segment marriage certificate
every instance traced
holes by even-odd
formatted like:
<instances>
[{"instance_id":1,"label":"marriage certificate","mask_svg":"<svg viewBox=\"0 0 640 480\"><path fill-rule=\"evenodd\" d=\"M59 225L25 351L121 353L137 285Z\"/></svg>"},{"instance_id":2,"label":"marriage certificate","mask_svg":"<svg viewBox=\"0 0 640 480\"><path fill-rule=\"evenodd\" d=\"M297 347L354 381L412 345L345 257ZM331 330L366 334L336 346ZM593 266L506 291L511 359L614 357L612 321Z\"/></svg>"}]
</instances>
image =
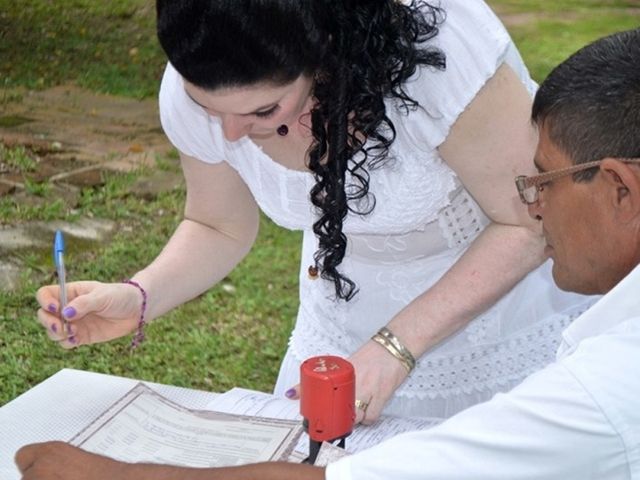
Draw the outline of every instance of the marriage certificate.
<instances>
[{"instance_id":1,"label":"marriage certificate","mask_svg":"<svg viewBox=\"0 0 640 480\"><path fill-rule=\"evenodd\" d=\"M205 411L191 410L174 403L142 384L138 384L93 422L72 439L70 443L90 451L128 462L162 463L194 467L212 467L229 466L271 460L287 460L302 431L301 423L297 421L270 419Z\"/></svg>"}]
</instances>

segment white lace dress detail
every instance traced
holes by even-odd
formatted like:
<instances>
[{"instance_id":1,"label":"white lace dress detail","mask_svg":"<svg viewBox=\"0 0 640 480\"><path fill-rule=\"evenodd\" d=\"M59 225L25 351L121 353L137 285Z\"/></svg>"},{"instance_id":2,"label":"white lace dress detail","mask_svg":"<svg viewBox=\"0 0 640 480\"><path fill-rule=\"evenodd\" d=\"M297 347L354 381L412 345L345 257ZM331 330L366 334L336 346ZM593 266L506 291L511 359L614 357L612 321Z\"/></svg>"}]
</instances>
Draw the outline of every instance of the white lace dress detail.
<instances>
[{"instance_id":1,"label":"white lace dress detail","mask_svg":"<svg viewBox=\"0 0 640 480\"><path fill-rule=\"evenodd\" d=\"M271 159L247 137L232 143L225 142L218 120L207 115L186 96L180 76L168 64L160 92L161 119L167 135L178 149L207 163L228 162L245 181L264 213L281 226L304 231L299 281L300 305L297 320L276 386L277 394L298 383L299 363L309 356L324 354L350 355L412 300L432 286L454 263L489 222L486 216L439 155L438 146L444 141L452 124L504 61L517 73L530 91L536 89L508 35L489 8L481 0L442 0L448 18L432 42L447 54L447 70L421 69L407 85L408 92L422 107L405 115L389 104L387 113L398 131L386 164L370 172L370 190L377 202L372 214L347 216L343 230L348 239L347 253L339 269L359 286L359 292L351 302L335 301L332 283L308 278L307 271L318 243L311 229L317 215L308 197L315 180L309 172L289 170ZM531 273L495 305L419 359L418 366L389 403L385 412L404 415L447 416L508 388L552 359L561 330L593 300L557 291L550 276L548 263Z\"/></svg>"},{"instance_id":2,"label":"white lace dress detail","mask_svg":"<svg viewBox=\"0 0 640 480\"><path fill-rule=\"evenodd\" d=\"M447 241L449 248L462 247L467 245L489 224L489 220L466 190L460 186L456 192L452 195L451 203L442 209L438 217L439 226L443 235Z\"/></svg>"}]
</instances>

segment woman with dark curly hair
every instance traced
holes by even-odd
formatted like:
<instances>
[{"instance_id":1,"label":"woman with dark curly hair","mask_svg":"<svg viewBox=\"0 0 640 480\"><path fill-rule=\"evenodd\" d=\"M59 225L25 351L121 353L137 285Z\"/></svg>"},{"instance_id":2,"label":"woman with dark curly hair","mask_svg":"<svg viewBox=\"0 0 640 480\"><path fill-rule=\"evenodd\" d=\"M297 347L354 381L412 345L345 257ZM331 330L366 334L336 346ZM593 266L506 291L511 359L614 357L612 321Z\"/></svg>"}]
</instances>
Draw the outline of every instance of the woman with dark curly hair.
<instances>
[{"instance_id":1,"label":"woman with dark curly hair","mask_svg":"<svg viewBox=\"0 0 640 480\"><path fill-rule=\"evenodd\" d=\"M70 337L63 335L56 315L44 307L58 304L57 287L44 287L38 294L41 322L64 347L108 340L141 329L144 323L205 291L228 274L251 248L258 229L259 209L284 228L303 230L299 313L275 391L295 399L299 365L307 357L329 353L348 357L356 368L358 421L374 422L382 411L400 415L447 416L511 387L552 359L561 331L591 300L555 290L545 258L541 233L513 193L513 176L528 171L537 138L528 116L535 87L506 31L482 0L444 0L437 6L418 1L407 3L392 0L157 0L159 40L169 59L159 96L163 128L180 153L188 190L184 219L159 257L127 284L71 283L70 304L64 312L70 323Z\"/></svg>"}]
</instances>

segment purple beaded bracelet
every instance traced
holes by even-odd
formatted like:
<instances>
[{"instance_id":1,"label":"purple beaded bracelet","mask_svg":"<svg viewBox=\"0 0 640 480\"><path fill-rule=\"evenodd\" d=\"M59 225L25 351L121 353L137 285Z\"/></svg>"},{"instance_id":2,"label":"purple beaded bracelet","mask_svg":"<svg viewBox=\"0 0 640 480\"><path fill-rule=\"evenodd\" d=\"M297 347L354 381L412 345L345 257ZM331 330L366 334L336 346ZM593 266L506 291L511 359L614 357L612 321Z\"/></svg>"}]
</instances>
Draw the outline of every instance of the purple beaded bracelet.
<instances>
[{"instance_id":1,"label":"purple beaded bracelet","mask_svg":"<svg viewBox=\"0 0 640 480\"><path fill-rule=\"evenodd\" d=\"M137 288L140 292L143 298L140 315L137 327L137 330L131 342L131 348L134 349L138 347L145 339L144 328L146 324L144 317L145 316L147 301L147 293L141 285L135 281L128 279L123 282L123 283L131 285Z\"/></svg>"}]
</instances>

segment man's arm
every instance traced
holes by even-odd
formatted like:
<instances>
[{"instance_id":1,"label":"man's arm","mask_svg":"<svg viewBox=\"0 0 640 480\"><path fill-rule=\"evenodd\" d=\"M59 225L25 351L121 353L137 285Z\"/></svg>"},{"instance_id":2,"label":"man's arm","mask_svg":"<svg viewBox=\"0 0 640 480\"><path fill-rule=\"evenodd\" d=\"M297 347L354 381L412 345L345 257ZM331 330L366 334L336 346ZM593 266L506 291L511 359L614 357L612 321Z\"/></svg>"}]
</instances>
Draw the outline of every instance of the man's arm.
<instances>
[{"instance_id":1,"label":"man's arm","mask_svg":"<svg viewBox=\"0 0 640 480\"><path fill-rule=\"evenodd\" d=\"M310 465L279 462L259 463L246 466L202 469L150 464L133 464L120 462L73 447L63 442L49 442L25 446L17 452L15 460L22 474L22 480L87 480L159 480L324 480L324 468L315 467Z\"/></svg>"}]
</instances>

